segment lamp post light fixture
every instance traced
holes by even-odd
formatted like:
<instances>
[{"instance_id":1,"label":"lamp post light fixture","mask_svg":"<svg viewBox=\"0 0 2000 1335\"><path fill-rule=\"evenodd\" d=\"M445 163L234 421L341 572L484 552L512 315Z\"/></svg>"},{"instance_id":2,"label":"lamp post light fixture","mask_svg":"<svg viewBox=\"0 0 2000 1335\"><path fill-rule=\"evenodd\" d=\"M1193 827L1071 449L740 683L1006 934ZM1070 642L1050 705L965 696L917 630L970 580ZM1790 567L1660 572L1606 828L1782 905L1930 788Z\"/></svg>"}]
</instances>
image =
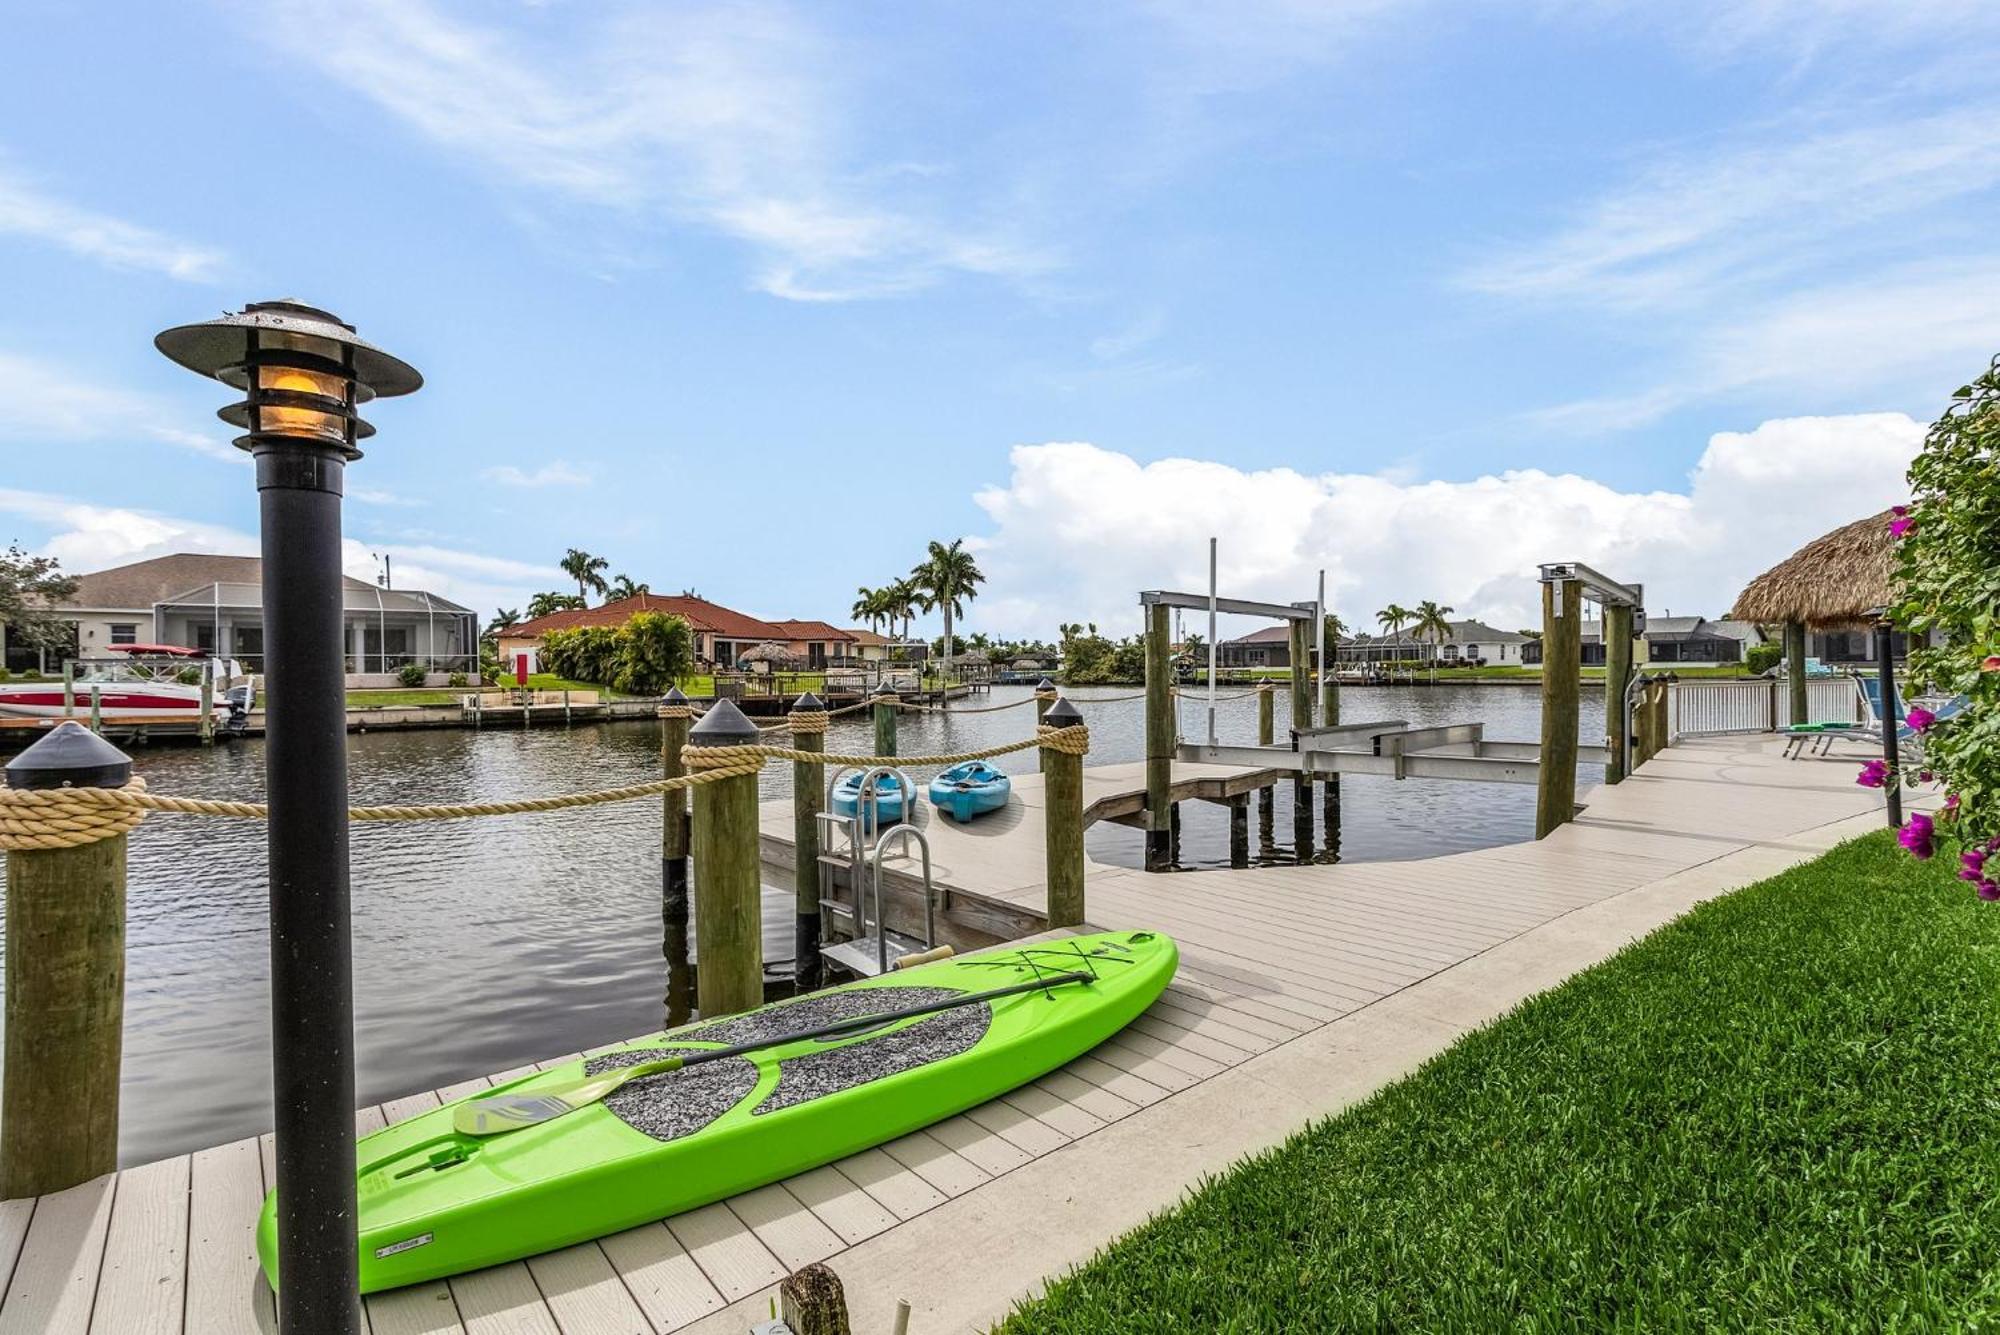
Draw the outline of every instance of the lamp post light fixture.
<instances>
[{"instance_id":1,"label":"lamp post light fixture","mask_svg":"<svg viewBox=\"0 0 2000 1335\"><path fill-rule=\"evenodd\" d=\"M411 393L423 384L416 369L357 337L352 326L293 299L249 304L239 313L163 331L154 342L168 359L247 394L217 415L247 432L234 442L254 457L260 500L265 670L268 685L266 762L280 1324L287 1331L350 1333L359 1329L353 1032L340 508L344 466L362 455L356 443L374 433L355 410L370 399Z\"/></svg>"}]
</instances>

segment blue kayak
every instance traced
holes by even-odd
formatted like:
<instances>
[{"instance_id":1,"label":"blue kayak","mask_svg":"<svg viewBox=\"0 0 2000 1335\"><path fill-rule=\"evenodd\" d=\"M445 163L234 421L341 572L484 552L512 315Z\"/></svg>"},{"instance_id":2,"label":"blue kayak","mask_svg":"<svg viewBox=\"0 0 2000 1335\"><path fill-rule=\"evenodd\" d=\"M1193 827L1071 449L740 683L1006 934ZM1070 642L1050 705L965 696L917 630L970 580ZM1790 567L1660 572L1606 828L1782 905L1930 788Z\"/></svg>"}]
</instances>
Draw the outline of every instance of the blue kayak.
<instances>
[{"instance_id":1,"label":"blue kayak","mask_svg":"<svg viewBox=\"0 0 2000 1335\"><path fill-rule=\"evenodd\" d=\"M969 761L952 767L940 773L929 785L929 797L935 807L963 824L978 815L1003 808L1009 800L1012 783L1006 774L984 761Z\"/></svg>"},{"instance_id":2,"label":"blue kayak","mask_svg":"<svg viewBox=\"0 0 2000 1335\"><path fill-rule=\"evenodd\" d=\"M874 807L877 820L889 824L904 820L906 802L902 783L895 775L878 775L874 783ZM856 771L839 778L833 789L832 806L837 815L854 817L862 805L861 796L862 772Z\"/></svg>"}]
</instances>

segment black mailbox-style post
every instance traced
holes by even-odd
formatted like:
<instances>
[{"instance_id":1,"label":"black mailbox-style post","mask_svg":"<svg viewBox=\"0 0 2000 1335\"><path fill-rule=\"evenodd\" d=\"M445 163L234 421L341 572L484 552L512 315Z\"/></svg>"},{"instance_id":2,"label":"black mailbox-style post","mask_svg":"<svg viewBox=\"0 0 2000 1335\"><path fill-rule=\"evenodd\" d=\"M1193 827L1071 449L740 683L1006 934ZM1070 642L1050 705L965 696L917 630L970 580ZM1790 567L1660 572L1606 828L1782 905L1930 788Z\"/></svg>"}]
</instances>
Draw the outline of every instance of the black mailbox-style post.
<instances>
[{"instance_id":1,"label":"black mailbox-style post","mask_svg":"<svg viewBox=\"0 0 2000 1335\"><path fill-rule=\"evenodd\" d=\"M325 311L285 300L247 305L240 313L164 331L154 341L168 359L245 392L245 400L219 410L221 419L246 431L235 443L253 455L260 498L267 738L266 751L280 1327L289 1332L351 1332L359 1329L354 1059L348 843L341 517L344 467L361 455L355 443L374 432L355 412L368 399L413 393L423 382L415 368L358 338L353 328Z\"/></svg>"}]
</instances>

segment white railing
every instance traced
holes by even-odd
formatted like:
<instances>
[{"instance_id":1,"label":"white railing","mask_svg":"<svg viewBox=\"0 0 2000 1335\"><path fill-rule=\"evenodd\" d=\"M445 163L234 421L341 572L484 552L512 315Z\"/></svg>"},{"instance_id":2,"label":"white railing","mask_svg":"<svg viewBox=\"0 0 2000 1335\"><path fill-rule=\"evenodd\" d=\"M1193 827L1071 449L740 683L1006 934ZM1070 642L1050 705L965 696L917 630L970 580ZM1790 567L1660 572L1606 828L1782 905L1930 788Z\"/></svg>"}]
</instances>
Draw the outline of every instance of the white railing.
<instances>
[{"instance_id":1,"label":"white railing","mask_svg":"<svg viewBox=\"0 0 2000 1335\"><path fill-rule=\"evenodd\" d=\"M1670 692L1670 726L1673 736L1776 731L1779 726L1789 723L1789 684L1775 678L1744 680L1687 680L1674 683ZM1863 721L1861 698L1852 679L1846 675L1810 680L1807 684L1808 722Z\"/></svg>"}]
</instances>

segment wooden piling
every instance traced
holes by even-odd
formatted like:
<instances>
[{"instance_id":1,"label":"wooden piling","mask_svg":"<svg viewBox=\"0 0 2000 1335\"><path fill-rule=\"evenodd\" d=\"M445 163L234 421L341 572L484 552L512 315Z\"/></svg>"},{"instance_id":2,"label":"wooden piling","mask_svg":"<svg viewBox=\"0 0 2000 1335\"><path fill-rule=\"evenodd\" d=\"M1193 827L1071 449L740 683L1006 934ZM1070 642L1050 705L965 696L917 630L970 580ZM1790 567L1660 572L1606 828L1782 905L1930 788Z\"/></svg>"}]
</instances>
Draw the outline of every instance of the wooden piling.
<instances>
[{"instance_id":1,"label":"wooden piling","mask_svg":"<svg viewBox=\"0 0 2000 1335\"><path fill-rule=\"evenodd\" d=\"M63 706L65 719L75 717L75 659L65 659L63 667Z\"/></svg>"},{"instance_id":2,"label":"wooden piling","mask_svg":"<svg viewBox=\"0 0 2000 1335\"><path fill-rule=\"evenodd\" d=\"M842 1284L836 1274L823 1263L813 1262L787 1277L779 1286L780 1316L793 1335L852 1335Z\"/></svg>"},{"instance_id":3,"label":"wooden piling","mask_svg":"<svg viewBox=\"0 0 2000 1335\"><path fill-rule=\"evenodd\" d=\"M1790 709L1790 724L1802 724L1809 721L1809 712L1807 678L1807 636L1805 626L1799 622L1786 622L1783 631L1783 642L1787 668Z\"/></svg>"},{"instance_id":4,"label":"wooden piling","mask_svg":"<svg viewBox=\"0 0 2000 1335\"><path fill-rule=\"evenodd\" d=\"M200 718L197 727L198 740L204 745L211 745L214 740L214 679L210 664L204 664L201 681Z\"/></svg>"},{"instance_id":5,"label":"wooden piling","mask_svg":"<svg viewBox=\"0 0 2000 1335\"><path fill-rule=\"evenodd\" d=\"M1625 702L1632 675L1634 609L1623 605L1605 606L1602 625L1605 654L1605 702L1608 757L1605 769L1605 781L1608 785L1620 783L1627 772L1629 735L1625 714Z\"/></svg>"},{"instance_id":6,"label":"wooden piling","mask_svg":"<svg viewBox=\"0 0 2000 1335\"><path fill-rule=\"evenodd\" d=\"M1235 869L1247 868L1249 864L1249 835L1248 830L1249 794L1236 794L1228 799L1229 841L1230 866Z\"/></svg>"},{"instance_id":7,"label":"wooden piling","mask_svg":"<svg viewBox=\"0 0 2000 1335\"><path fill-rule=\"evenodd\" d=\"M1045 676L1038 681L1033 689L1034 706L1038 726L1044 722L1048 711L1059 697L1059 690L1049 677ZM1045 757L1038 756L1038 764L1042 764L1045 770Z\"/></svg>"},{"instance_id":8,"label":"wooden piling","mask_svg":"<svg viewBox=\"0 0 2000 1335\"><path fill-rule=\"evenodd\" d=\"M820 882L818 817L824 806L824 765L818 761L794 760L793 765L794 812L795 986L803 992L820 986L822 925L819 901ZM810 692L800 696L789 713L790 731L794 751L823 752L828 718L823 702Z\"/></svg>"},{"instance_id":9,"label":"wooden piling","mask_svg":"<svg viewBox=\"0 0 2000 1335\"><path fill-rule=\"evenodd\" d=\"M1050 928L1081 926L1085 920L1083 794L1083 756L1045 745L1042 749L1045 778L1044 807L1047 901L1047 921ZM1084 720L1075 705L1061 698L1048 711L1043 720L1043 729L1059 729L1081 725Z\"/></svg>"},{"instance_id":10,"label":"wooden piling","mask_svg":"<svg viewBox=\"0 0 2000 1335\"><path fill-rule=\"evenodd\" d=\"M1175 734L1173 683L1170 655L1170 609L1164 604L1153 604L1146 608L1145 657L1146 826L1145 861L1148 870L1160 870L1169 863L1171 774Z\"/></svg>"},{"instance_id":11,"label":"wooden piling","mask_svg":"<svg viewBox=\"0 0 2000 1335\"><path fill-rule=\"evenodd\" d=\"M685 913L688 886L689 831L688 818L689 801L686 789L673 789L662 796L662 882L663 904L678 904ZM693 718L692 702L676 687L670 687L655 709L661 724L661 772L663 780L680 777L686 773L684 754Z\"/></svg>"},{"instance_id":12,"label":"wooden piling","mask_svg":"<svg viewBox=\"0 0 2000 1335\"><path fill-rule=\"evenodd\" d=\"M1576 769L1578 749L1581 642L1581 583L1573 579L1542 584L1544 619L1542 693L1542 721L1535 837L1541 838L1574 818Z\"/></svg>"},{"instance_id":13,"label":"wooden piling","mask_svg":"<svg viewBox=\"0 0 2000 1335\"><path fill-rule=\"evenodd\" d=\"M879 757L892 757L897 756L899 697L886 676L871 695L874 738L874 754Z\"/></svg>"},{"instance_id":14,"label":"wooden piling","mask_svg":"<svg viewBox=\"0 0 2000 1335\"><path fill-rule=\"evenodd\" d=\"M1634 701L1632 715L1633 742L1629 771L1635 771L1649 759L1652 753L1652 727L1653 721L1652 698L1653 685L1650 679L1646 679L1639 685Z\"/></svg>"},{"instance_id":15,"label":"wooden piling","mask_svg":"<svg viewBox=\"0 0 2000 1335\"><path fill-rule=\"evenodd\" d=\"M6 955L4 1086L0 1088L0 1198L17 1199L59 1191L117 1169L125 962L126 833L118 832L88 843L52 849L10 848L6 854ZM117 788L131 780L131 762L116 747L68 721L36 742L7 766L7 786L20 789Z\"/></svg>"},{"instance_id":16,"label":"wooden piling","mask_svg":"<svg viewBox=\"0 0 2000 1335\"><path fill-rule=\"evenodd\" d=\"M1654 703L1655 714L1654 733L1656 751L1665 749L1672 744L1671 711L1672 685L1678 678L1670 671L1659 681Z\"/></svg>"},{"instance_id":17,"label":"wooden piling","mask_svg":"<svg viewBox=\"0 0 2000 1335\"><path fill-rule=\"evenodd\" d=\"M1295 739L1300 731L1313 727L1313 695L1311 671L1312 631L1306 621L1294 618L1289 624L1289 649L1292 666L1290 682L1291 730ZM1301 774L1292 781L1294 813L1294 844L1303 847L1302 862L1309 857L1312 819L1311 806L1311 776Z\"/></svg>"},{"instance_id":18,"label":"wooden piling","mask_svg":"<svg viewBox=\"0 0 2000 1335\"><path fill-rule=\"evenodd\" d=\"M757 774L747 773L697 786L694 791L691 831L694 878L697 1006L703 1018L717 1018L762 1005L761 901ZM690 731L687 758L691 770L708 768L701 754L707 749L755 745L759 731L731 700L718 700Z\"/></svg>"},{"instance_id":19,"label":"wooden piling","mask_svg":"<svg viewBox=\"0 0 2000 1335\"><path fill-rule=\"evenodd\" d=\"M1264 747L1274 745L1274 704L1276 685L1268 676L1257 682L1257 724L1258 732L1257 745Z\"/></svg>"}]
</instances>

